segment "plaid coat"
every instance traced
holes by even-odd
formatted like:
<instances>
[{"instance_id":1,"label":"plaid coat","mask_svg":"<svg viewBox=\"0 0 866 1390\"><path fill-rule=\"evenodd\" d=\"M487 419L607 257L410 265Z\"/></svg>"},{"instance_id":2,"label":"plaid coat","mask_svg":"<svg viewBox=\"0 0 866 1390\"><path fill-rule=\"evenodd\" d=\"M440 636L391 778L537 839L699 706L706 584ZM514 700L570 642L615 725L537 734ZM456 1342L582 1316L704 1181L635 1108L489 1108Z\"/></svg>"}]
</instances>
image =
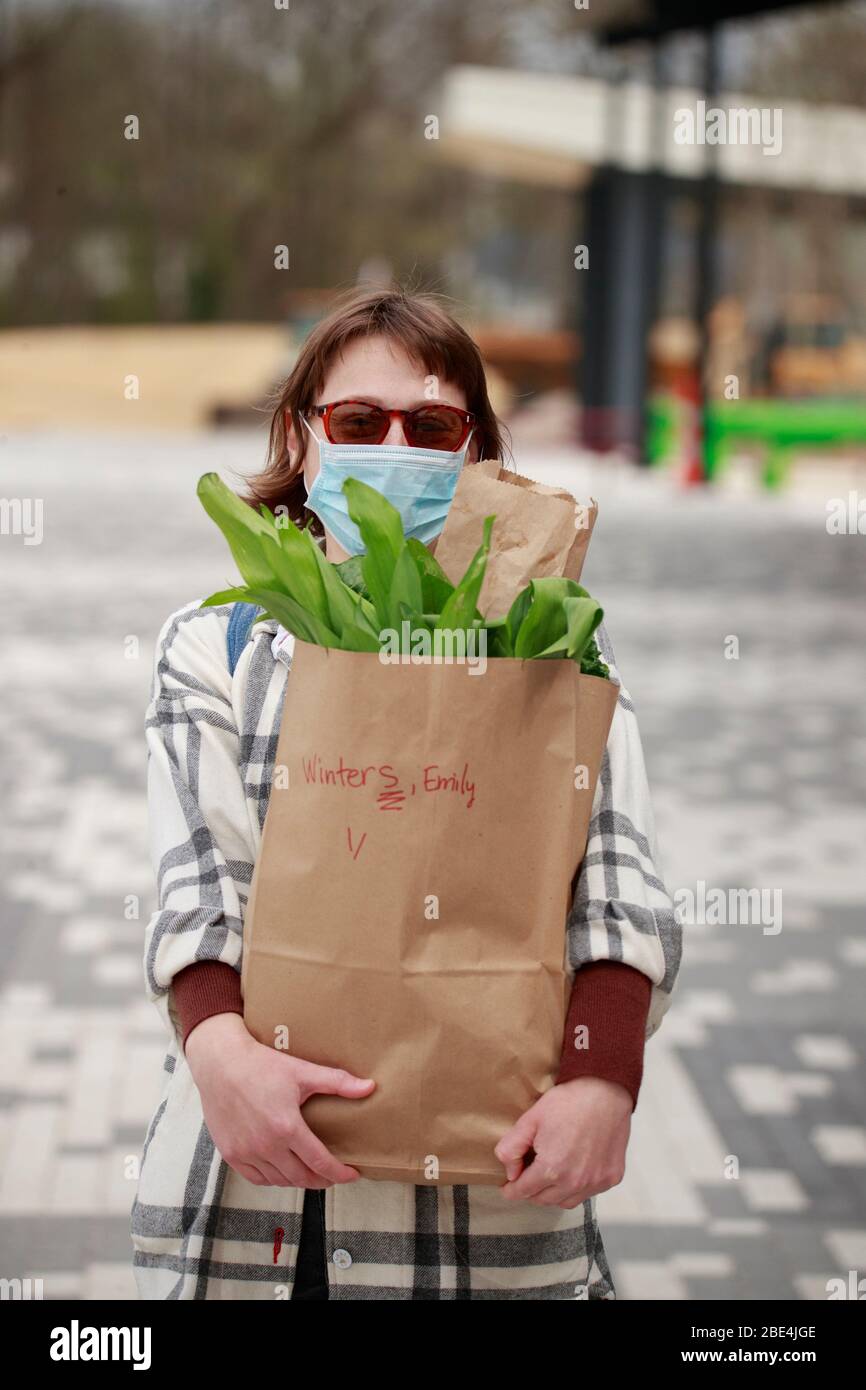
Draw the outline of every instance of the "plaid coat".
<instances>
[{"instance_id":1,"label":"plaid coat","mask_svg":"<svg viewBox=\"0 0 866 1390\"><path fill-rule=\"evenodd\" d=\"M146 726L151 854L157 875L158 905L145 930L146 994L159 1010L169 1035L161 1094L146 1135L131 1222L135 1277L142 1299L271 1299L291 1296L305 1190L252 1185L221 1160L203 1120L200 1098L183 1053L170 987L175 973L196 960L220 960L240 969L244 914L266 814L292 643L277 644L274 620L256 621L234 673L229 674L225 640L232 605L204 609L197 600L169 616L159 635ZM325 1246L331 1299L559 1299L616 1298L592 1199L573 1209L502 1202L496 1187L430 1187L362 1180L325 1189ZM586 852L567 924L570 969L598 959L620 959L645 973L653 984L646 1035L655 1033L668 1006L680 958L680 931L660 874L642 750L632 703L622 685L595 796ZM614 656L602 627L599 645L611 664Z\"/></svg>"}]
</instances>

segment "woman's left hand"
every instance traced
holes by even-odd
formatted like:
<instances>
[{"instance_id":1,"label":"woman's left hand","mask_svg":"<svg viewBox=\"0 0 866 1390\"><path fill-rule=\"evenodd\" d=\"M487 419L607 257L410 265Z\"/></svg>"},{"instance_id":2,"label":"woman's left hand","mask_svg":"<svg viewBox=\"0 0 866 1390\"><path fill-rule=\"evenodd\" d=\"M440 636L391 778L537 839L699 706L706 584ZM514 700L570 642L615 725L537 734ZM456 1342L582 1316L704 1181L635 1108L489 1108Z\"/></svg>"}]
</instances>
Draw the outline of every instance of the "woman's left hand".
<instances>
[{"instance_id":1,"label":"woman's left hand","mask_svg":"<svg viewBox=\"0 0 866 1390\"><path fill-rule=\"evenodd\" d=\"M506 1168L507 1181L500 1190L505 1200L524 1200L537 1204L574 1208L592 1196L620 1184L624 1174L633 1103L631 1094L621 1084L597 1077L585 1076L552 1086L504 1135L493 1151ZM532 1161L524 1168L524 1155L534 1149Z\"/></svg>"}]
</instances>

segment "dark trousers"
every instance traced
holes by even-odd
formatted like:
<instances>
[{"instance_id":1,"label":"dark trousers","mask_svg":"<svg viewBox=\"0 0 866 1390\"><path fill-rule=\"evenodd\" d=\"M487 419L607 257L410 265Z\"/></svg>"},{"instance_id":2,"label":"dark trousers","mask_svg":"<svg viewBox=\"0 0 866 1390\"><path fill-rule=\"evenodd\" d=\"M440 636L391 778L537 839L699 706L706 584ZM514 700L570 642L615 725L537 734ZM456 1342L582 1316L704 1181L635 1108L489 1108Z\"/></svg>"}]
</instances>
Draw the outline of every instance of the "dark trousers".
<instances>
[{"instance_id":1,"label":"dark trousers","mask_svg":"<svg viewBox=\"0 0 866 1390\"><path fill-rule=\"evenodd\" d=\"M311 1189L305 1191L300 1242L298 1251L292 1299L329 1299L325 1251L324 1189Z\"/></svg>"}]
</instances>

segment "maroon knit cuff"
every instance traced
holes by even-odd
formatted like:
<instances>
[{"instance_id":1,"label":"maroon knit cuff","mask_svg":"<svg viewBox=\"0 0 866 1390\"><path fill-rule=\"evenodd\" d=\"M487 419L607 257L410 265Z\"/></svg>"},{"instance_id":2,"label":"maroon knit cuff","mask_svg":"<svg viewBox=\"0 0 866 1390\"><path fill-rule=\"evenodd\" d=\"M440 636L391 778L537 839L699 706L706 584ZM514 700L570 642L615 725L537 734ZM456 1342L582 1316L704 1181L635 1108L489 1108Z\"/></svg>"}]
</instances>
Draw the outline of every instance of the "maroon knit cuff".
<instances>
[{"instance_id":1,"label":"maroon knit cuff","mask_svg":"<svg viewBox=\"0 0 866 1390\"><path fill-rule=\"evenodd\" d=\"M234 967L222 962L205 960L191 964L180 971L173 977L172 988L184 1049L189 1034L202 1020L221 1013L243 1013L240 974Z\"/></svg>"},{"instance_id":2,"label":"maroon knit cuff","mask_svg":"<svg viewBox=\"0 0 866 1390\"><path fill-rule=\"evenodd\" d=\"M601 1077L622 1084L633 1097L632 1111L636 1107L642 1076L646 1025L653 984L644 973L621 962L603 960L591 962L575 971L564 1035L557 1084L583 1076ZM579 1046L575 1046L575 1032L581 1030L577 1040Z\"/></svg>"}]
</instances>

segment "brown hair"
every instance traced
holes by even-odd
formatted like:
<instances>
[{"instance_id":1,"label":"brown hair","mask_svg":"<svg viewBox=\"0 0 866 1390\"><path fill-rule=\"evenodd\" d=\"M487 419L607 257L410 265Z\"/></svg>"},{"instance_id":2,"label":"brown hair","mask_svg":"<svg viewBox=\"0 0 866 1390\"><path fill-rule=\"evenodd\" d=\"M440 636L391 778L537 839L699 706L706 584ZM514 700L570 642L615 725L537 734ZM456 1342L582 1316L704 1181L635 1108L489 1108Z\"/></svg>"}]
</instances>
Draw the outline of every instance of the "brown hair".
<instances>
[{"instance_id":1,"label":"brown hair","mask_svg":"<svg viewBox=\"0 0 866 1390\"><path fill-rule=\"evenodd\" d=\"M411 359L422 364L427 372L458 384L465 392L467 407L476 417L475 435L480 458L502 458L504 447L501 429L490 403L482 360L475 342L433 294L378 288L355 289L343 294L329 314L310 332L285 383L275 393L268 405L273 409L266 466L261 473L247 480L248 495L243 499L254 507L264 502L273 511L281 505L296 524L309 524L314 535L323 535L321 523L305 506L306 494L302 466L309 440L300 419L315 404L332 360L351 341L365 335L386 337L399 342ZM290 412L299 443L294 458L289 455L285 412Z\"/></svg>"}]
</instances>

